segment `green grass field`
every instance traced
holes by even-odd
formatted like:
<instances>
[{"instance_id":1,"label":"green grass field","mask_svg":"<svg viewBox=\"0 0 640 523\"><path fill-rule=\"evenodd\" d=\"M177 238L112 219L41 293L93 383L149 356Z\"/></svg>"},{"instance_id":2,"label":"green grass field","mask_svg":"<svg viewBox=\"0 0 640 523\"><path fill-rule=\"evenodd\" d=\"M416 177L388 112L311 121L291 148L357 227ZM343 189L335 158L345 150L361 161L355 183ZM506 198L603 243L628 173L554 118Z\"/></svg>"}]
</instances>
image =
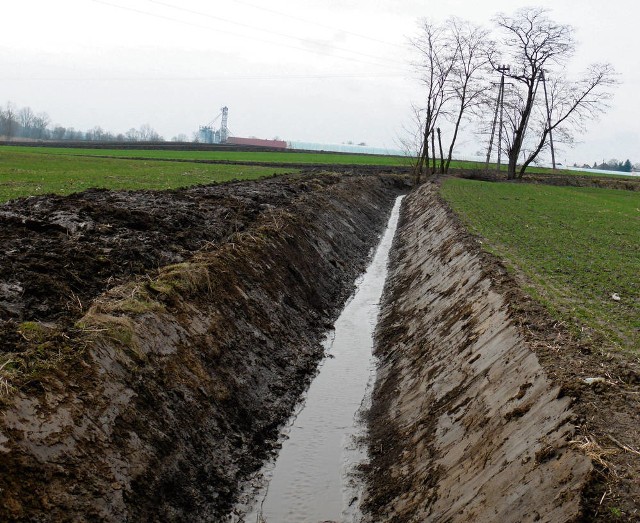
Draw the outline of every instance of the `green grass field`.
<instances>
[{"instance_id":1,"label":"green grass field","mask_svg":"<svg viewBox=\"0 0 640 523\"><path fill-rule=\"evenodd\" d=\"M257 152L235 151L193 151L126 149L99 149L35 147L3 146L0 150L11 152L23 152L27 150L33 154L72 156L103 156L115 158L142 158L168 160L207 160L240 162L302 164L344 165L363 165L406 166L411 165L412 160L408 158L393 156L361 155L351 154L291 152Z\"/></svg>"},{"instance_id":2,"label":"green grass field","mask_svg":"<svg viewBox=\"0 0 640 523\"><path fill-rule=\"evenodd\" d=\"M0 147L0 202L20 197L50 193L61 194L68 194L91 188L127 189L169 189L202 184L218 183L238 179L254 179L295 171L291 169L253 166L187 163L83 157L72 155L51 154L45 149L34 151L30 148L8 147Z\"/></svg>"},{"instance_id":3,"label":"green grass field","mask_svg":"<svg viewBox=\"0 0 640 523\"><path fill-rule=\"evenodd\" d=\"M590 327L603 336L608 346L640 351L640 193L630 191L520 184L478 182L460 179L448 179L442 189L443 196L474 232L485 238L485 247L506 260L509 265L524 274L531 285L527 290L547 306L554 316L567 322L578 332L585 326ZM614 293L620 296L620 301L613 300Z\"/></svg>"},{"instance_id":4,"label":"green grass field","mask_svg":"<svg viewBox=\"0 0 640 523\"><path fill-rule=\"evenodd\" d=\"M26 153L45 156L48 161L51 156L74 157L103 157L125 159L132 159L195 161L222 161L252 163L339 165L384 166L393 167L411 167L416 159L409 157L317 152L235 151L200 151L121 149L104 149L47 147L1 146L0 151L7 153ZM485 166L484 162L452 160L451 165L452 169L470 169L483 170ZM587 171L577 171L563 170L556 173L566 174L621 178L626 177L613 174L600 174ZM553 170L536 166L528 168L527 173L552 174ZM507 171L504 164L502 170Z\"/></svg>"}]
</instances>

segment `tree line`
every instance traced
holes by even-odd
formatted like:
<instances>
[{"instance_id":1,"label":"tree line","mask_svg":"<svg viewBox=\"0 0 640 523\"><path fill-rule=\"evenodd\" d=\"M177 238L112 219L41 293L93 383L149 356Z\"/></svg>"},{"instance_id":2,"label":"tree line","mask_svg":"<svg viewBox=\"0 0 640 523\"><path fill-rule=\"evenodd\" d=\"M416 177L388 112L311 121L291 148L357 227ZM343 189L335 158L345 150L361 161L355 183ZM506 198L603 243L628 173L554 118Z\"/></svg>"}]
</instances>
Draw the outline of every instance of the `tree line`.
<instances>
[{"instance_id":1,"label":"tree line","mask_svg":"<svg viewBox=\"0 0 640 523\"><path fill-rule=\"evenodd\" d=\"M423 85L422 102L414 107L416 128L414 148L418 154L414 173L417 184L426 176L448 172L456 142L464 123L474 123L477 133L487 139L487 169L491 152L505 153L508 179L521 178L529 165L538 162L542 152L550 151L555 168L554 146L572 144L577 134L586 130L586 125L606 110L613 88L617 83L615 70L611 64L593 64L577 79L567 79L566 71L576 46L572 27L552 21L547 10L540 8L522 8L511 15L499 14L493 18L493 27L488 29L457 18L451 18L442 24L423 19L418 35L410 41L416 57L413 64Z\"/></svg>"},{"instance_id":2,"label":"tree line","mask_svg":"<svg viewBox=\"0 0 640 523\"><path fill-rule=\"evenodd\" d=\"M46 112L35 113L30 107L17 108L12 102L8 102L4 108L0 108L0 137L6 140L22 139L27 140L84 141L128 142L149 141L164 141L163 137L158 134L152 127L147 124L142 125L138 128L132 128L124 133L113 133L105 130L99 125L85 131L77 130L72 127L66 127L59 125L51 125L51 120Z\"/></svg>"},{"instance_id":3,"label":"tree line","mask_svg":"<svg viewBox=\"0 0 640 523\"><path fill-rule=\"evenodd\" d=\"M629 159L623 162L616 159L610 159L612 160L604 161L599 164L595 161L592 167L586 164L582 168L589 168L622 172L631 172L634 170L640 170L640 164L633 165Z\"/></svg>"}]
</instances>

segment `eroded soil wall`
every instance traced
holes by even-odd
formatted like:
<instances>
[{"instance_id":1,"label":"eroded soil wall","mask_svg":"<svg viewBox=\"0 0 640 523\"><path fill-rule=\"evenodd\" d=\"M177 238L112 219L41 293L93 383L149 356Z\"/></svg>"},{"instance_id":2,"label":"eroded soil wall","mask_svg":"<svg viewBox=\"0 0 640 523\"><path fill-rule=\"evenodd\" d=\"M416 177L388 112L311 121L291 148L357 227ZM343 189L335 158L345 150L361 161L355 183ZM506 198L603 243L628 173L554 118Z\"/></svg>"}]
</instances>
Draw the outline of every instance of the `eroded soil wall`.
<instances>
[{"instance_id":1,"label":"eroded soil wall","mask_svg":"<svg viewBox=\"0 0 640 523\"><path fill-rule=\"evenodd\" d=\"M556 523L574 520L580 513L580 494L591 468L589 459L569 446L573 431L568 399L548 380L534 353L527 347L510 318L505 297L494 288L490 271L480 263L477 247L465 241L430 183L407 196L395 245L376 343L376 352L381 361L370 414L371 454L368 491L365 506L370 521L407 522L547 521Z\"/></svg>"},{"instance_id":2,"label":"eroded soil wall","mask_svg":"<svg viewBox=\"0 0 640 523\"><path fill-rule=\"evenodd\" d=\"M65 332L67 346L83 349L80 356L69 357L37 375L37 386L25 386L4 400L0 422L0 521L220 521L233 505L240 483L272 452L279 425L285 421L313 373L322 354L321 338L341 310L381 233L395 198L404 187L393 177L343 176L302 182L307 188L284 206L264 210L256 221L221 243L196 253L193 258L112 289L98 298L77 325L81 328Z\"/></svg>"}]
</instances>

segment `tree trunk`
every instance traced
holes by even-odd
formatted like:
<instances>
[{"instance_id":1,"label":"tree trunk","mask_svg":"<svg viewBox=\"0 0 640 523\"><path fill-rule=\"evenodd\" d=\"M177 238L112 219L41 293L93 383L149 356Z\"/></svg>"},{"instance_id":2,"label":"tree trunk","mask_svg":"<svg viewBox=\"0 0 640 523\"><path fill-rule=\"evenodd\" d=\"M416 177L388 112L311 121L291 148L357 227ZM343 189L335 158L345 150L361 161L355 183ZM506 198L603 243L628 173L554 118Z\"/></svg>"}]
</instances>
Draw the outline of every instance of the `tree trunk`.
<instances>
[{"instance_id":1,"label":"tree trunk","mask_svg":"<svg viewBox=\"0 0 640 523\"><path fill-rule=\"evenodd\" d=\"M516 172L517 162L522 146L530 115L532 111L539 82L539 75L538 71L533 71L531 83L528 91L526 103L522 115L519 127L516 130L514 137L513 144L509 152L508 179L512 180L516 178Z\"/></svg>"},{"instance_id":2,"label":"tree trunk","mask_svg":"<svg viewBox=\"0 0 640 523\"><path fill-rule=\"evenodd\" d=\"M441 130L438 126L437 130L439 147L440 157L440 173L443 174L445 173L445 167L443 151L442 145L441 134Z\"/></svg>"},{"instance_id":3,"label":"tree trunk","mask_svg":"<svg viewBox=\"0 0 640 523\"><path fill-rule=\"evenodd\" d=\"M425 172L425 165L428 170L429 166L429 123L430 122L426 121L424 131L420 146L420 149L414 171L414 177L416 185L420 185L422 176Z\"/></svg>"},{"instance_id":4,"label":"tree trunk","mask_svg":"<svg viewBox=\"0 0 640 523\"><path fill-rule=\"evenodd\" d=\"M463 110L464 98L461 107L456 122L453 134L452 141L451 141L446 162L444 169L444 173L448 173L450 165L452 159L452 155L462 118L463 114Z\"/></svg>"},{"instance_id":5,"label":"tree trunk","mask_svg":"<svg viewBox=\"0 0 640 523\"><path fill-rule=\"evenodd\" d=\"M434 134L432 130L431 135L431 139L432 161L432 169L431 173L432 175L436 173L437 167L437 159L435 151L435 132Z\"/></svg>"},{"instance_id":6,"label":"tree trunk","mask_svg":"<svg viewBox=\"0 0 640 523\"><path fill-rule=\"evenodd\" d=\"M521 180L527 168L531 163L538 155L541 151L546 141L546 138L550 133L549 129L546 128L543 133L539 142L536 148L522 164L517 177Z\"/></svg>"}]
</instances>

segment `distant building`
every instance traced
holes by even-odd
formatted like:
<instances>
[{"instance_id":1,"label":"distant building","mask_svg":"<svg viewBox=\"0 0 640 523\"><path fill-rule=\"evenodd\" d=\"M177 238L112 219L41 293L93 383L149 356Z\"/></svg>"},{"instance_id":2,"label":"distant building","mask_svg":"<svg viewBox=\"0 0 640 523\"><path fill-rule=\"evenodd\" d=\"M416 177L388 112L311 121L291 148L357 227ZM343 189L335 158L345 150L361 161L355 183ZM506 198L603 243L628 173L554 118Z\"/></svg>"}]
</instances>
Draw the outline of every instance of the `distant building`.
<instances>
[{"instance_id":1,"label":"distant building","mask_svg":"<svg viewBox=\"0 0 640 523\"><path fill-rule=\"evenodd\" d=\"M228 107L224 106L221 110L221 113L211 122L208 125L199 127L198 140L200 143L213 144L223 144L227 142L229 132L228 127ZM220 129L216 129L212 126L219 118L221 118L221 124Z\"/></svg>"},{"instance_id":2,"label":"distant building","mask_svg":"<svg viewBox=\"0 0 640 523\"><path fill-rule=\"evenodd\" d=\"M221 131L215 129L211 126L200 126L198 134L198 142L206 144L218 144L223 143L221 139Z\"/></svg>"},{"instance_id":3,"label":"distant building","mask_svg":"<svg viewBox=\"0 0 640 523\"><path fill-rule=\"evenodd\" d=\"M238 145L252 146L265 147L279 149L287 149L287 142L280 140L266 140L254 138L228 137L226 142L227 144Z\"/></svg>"}]
</instances>

